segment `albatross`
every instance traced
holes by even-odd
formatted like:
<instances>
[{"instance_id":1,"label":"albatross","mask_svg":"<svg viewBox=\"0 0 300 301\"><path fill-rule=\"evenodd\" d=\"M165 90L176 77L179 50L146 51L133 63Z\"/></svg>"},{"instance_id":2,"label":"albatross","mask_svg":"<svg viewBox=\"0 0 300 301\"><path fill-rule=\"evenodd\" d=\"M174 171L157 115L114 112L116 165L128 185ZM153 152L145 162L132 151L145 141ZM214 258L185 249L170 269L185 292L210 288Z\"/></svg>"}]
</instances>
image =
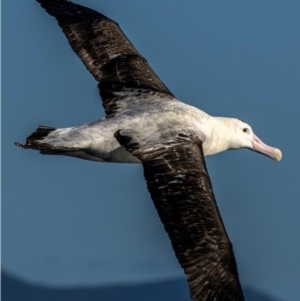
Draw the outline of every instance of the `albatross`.
<instances>
[{"instance_id":1,"label":"albatross","mask_svg":"<svg viewBox=\"0 0 300 301\"><path fill-rule=\"evenodd\" d=\"M27 138L25 143L15 142L21 148L38 150L41 154L71 156L101 162L141 163L143 167L148 189L159 216L169 237L176 256L187 277L191 298L195 301L240 301L244 299L232 246L219 213L204 157L232 149L246 148L270 157L277 161L281 160L282 155L279 149L264 144L254 133L248 124L236 118L214 117L195 107L185 104L177 99L151 68L149 64L128 39L115 21L92 9L64 0L37 0L48 14L55 17L74 51L98 83L98 87L105 111L106 117L94 122L69 128L57 128L40 126Z\"/></svg>"}]
</instances>

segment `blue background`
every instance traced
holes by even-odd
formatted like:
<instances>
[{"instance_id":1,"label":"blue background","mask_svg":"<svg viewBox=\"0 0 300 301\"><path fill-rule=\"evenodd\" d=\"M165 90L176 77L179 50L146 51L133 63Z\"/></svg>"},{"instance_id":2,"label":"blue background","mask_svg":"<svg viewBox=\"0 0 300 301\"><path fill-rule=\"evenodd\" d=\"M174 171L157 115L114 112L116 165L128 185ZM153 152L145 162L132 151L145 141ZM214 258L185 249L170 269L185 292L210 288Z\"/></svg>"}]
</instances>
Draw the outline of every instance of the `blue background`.
<instances>
[{"instance_id":1,"label":"blue background","mask_svg":"<svg viewBox=\"0 0 300 301\"><path fill-rule=\"evenodd\" d=\"M2 0L2 276L3 301L18 300L21 293L30 300L55 300L98 300L102 296L104 300L172 300L189 300L186 282L146 189L140 165L104 164L64 157L43 156L33 151L24 151L14 146L13 141L23 141L39 124L58 127L72 126L99 119L104 115L95 81L72 51L55 20L46 14L34 0ZM213 1L197 1L81 0L80 4L97 9L118 22L127 35L170 89L180 100L196 106L213 115L237 117L247 121L262 140L281 149L284 159L279 163L247 150L230 151L206 159L221 213L235 250L241 281L248 300L291 301L300 300L299 279L299 241L300 233L299 212L300 206L299 167L300 29L300 4L299 0Z\"/></svg>"}]
</instances>

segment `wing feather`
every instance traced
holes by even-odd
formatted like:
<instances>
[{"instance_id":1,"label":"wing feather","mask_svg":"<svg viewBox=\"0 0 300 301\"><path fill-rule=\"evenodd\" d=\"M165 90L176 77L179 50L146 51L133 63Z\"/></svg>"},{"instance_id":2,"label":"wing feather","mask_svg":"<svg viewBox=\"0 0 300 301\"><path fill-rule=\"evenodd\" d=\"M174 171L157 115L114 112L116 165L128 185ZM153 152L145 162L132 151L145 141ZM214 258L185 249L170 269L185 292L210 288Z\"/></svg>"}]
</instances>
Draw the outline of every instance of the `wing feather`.
<instances>
[{"instance_id":1,"label":"wing feather","mask_svg":"<svg viewBox=\"0 0 300 301\"><path fill-rule=\"evenodd\" d=\"M46 11L51 15L55 17L67 38L71 47L94 77L99 82L98 86L107 117L113 117L118 113L132 105L132 100L137 98L146 99L161 99L165 101L176 100L170 91L151 68L147 61L140 54L122 31L117 23L98 12L89 8L64 0L37 0Z\"/></svg>"},{"instance_id":2,"label":"wing feather","mask_svg":"<svg viewBox=\"0 0 300 301\"><path fill-rule=\"evenodd\" d=\"M187 276L192 299L196 301L210 300L240 301L244 299L238 276L238 272L232 246L226 232L216 203L203 155L202 142L194 135L179 135L164 142L153 141L145 139L143 140L129 132L130 136L124 131L118 131L115 135L119 142L133 155L140 159L144 168L144 173L148 188L160 218L170 239L176 255Z\"/></svg>"}]
</instances>

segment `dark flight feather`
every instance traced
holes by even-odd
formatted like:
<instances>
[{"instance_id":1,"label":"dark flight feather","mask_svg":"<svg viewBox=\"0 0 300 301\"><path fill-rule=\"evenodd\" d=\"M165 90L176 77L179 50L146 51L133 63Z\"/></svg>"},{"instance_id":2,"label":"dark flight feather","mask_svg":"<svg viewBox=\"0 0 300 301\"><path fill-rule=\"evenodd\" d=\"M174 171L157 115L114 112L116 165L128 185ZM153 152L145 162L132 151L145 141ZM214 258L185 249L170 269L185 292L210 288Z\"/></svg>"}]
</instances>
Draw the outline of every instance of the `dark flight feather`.
<instances>
[{"instance_id":1,"label":"dark flight feather","mask_svg":"<svg viewBox=\"0 0 300 301\"><path fill-rule=\"evenodd\" d=\"M53 127L43 126L38 126L38 128L30 135L26 138L26 143L16 142L14 144L25 149L33 149L38 150L43 154L62 154L66 155L66 153L71 153L79 150L78 148L72 147L67 147L51 145L51 144L43 142L44 138L45 138L54 131L57 129Z\"/></svg>"},{"instance_id":2,"label":"dark flight feather","mask_svg":"<svg viewBox=\"0 0 300 301\"><path fill-rule=\"evenodd\" d=\"M244 300L243 294L239 281L237 268L232 246L226 232L216 203L203 155L202 142L195 135L178 135L173 141L160 144L151 143L151 145L143 144L119 130L115 135L120 144L124 146L130 153L142 161L147 186L164 227L169 236L176 255L187 276L192 299L196 301L240 301Z\"/></svg>"},{"instance_id":3,"label":"dark flight feather","mask_svg":"<svg viewBox=\"0 0 300 301\"><path fill-rule=\"evenodd\" d=\"M154 97L166 100L175 100L172 94L151 68L145 59L138 52L122 31L117 23L96 11L80 5L64 0L37 0L48 13L56 18L59 24L66 36L72 48L97 81L104 107L107 117L113 117L119 112L129 106L133 97L139 97L144 96L144 98Z\"/></svg>"}]
</instances>

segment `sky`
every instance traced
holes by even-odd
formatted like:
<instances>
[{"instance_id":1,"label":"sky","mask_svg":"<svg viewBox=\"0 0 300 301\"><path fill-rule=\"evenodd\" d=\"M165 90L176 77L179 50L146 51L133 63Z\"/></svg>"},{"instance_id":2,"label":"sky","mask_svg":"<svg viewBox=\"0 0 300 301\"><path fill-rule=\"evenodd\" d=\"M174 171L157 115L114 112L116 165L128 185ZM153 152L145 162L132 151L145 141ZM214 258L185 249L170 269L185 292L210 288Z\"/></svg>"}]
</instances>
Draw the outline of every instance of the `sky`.
<instances>
[{"instance_id":1,"label":"sky","mask_svg":"<svg viewBox=\"0 0 300 301\"><path fill-rule=\"evenodd\" d=\"M100 119L104 113L98 93L96 82L73 52L55 20L46 14L34 0L2 0L2 267L6 272L31 282L56 287L84 285L105 285L144 282L185 278L147 191L141 165L99 163L58 156L43 156L34 151L25 151L14 146L12 142L23 141L39 125L68 127ZM227 230L233 244L242 286L259 291L284 301L300 300L299 280L300 194L299 177L300 81L300 4L298 0L214 1L166 1L112 0L108 1L76 0L81 4L95 9L116 20L130 39L177 98L216 116L236 117L247 121L262 140L281 149L284 158L278 163L248 150L229 151L206 159L218 204Z\"/></svg>"}]
</instances>

